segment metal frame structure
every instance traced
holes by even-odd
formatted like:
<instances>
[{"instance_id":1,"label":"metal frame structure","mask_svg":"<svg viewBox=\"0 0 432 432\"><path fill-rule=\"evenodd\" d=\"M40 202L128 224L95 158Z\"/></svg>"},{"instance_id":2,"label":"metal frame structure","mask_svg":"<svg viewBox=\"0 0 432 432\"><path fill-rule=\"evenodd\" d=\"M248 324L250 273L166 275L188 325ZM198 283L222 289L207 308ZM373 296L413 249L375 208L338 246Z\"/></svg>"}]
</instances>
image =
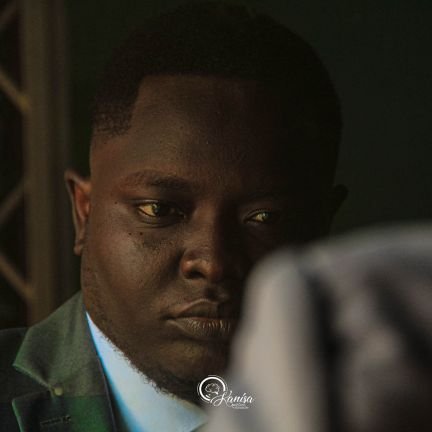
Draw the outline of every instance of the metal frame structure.
<instances>
[{"instance_id":1,"label":"metal frame structure","mask_svg":"<svg viewBox=\"0 0 432 432\"><path fill-rule=\"evenodd\" d=\"M27 277L26 279L8 258L6 252L0 250L0 273L16 291L27 304L29 324L37 322L46 316L73 292L71 262L71 234L68 205L63 183L63 172L68 160L68 107L64 5L62 0L9 0L0 12L0 34L18 16L21 32L20 37L21 43L20 52L23 84L21 89L0 65L0 91L4 93L22 116L24 168L21 180L0 203L0 228L24 199L25 206L27 239L26 245Z\"/></svg>"}]
</instances>

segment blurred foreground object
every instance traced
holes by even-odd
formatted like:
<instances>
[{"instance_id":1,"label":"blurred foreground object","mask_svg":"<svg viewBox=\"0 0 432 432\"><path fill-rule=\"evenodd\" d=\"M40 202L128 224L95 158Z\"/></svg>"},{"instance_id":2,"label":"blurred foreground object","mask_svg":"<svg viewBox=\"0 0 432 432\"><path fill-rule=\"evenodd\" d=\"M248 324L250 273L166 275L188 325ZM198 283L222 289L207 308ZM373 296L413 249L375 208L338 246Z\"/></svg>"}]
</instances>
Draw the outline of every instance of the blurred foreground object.
<instances>
[{"instance_id":1,"label":"blurred foreground object","mask_svg":"<svg viewBox=\"0 0 432 432\"><path fill-rule=\"evenodd\" d=\"M284 251L272 257L259 267L252 278L243 323L236 342L232 367L228 380L237 391L246 391L256 398L249 410L236 410L228 408L213 408L214 414L207 431L278 431L312 432L419 432L432 430L432 265L432 227L425 226L399 230L394 229L357 235L317 246L297 254Z\"/></svg>"}]
</instances>

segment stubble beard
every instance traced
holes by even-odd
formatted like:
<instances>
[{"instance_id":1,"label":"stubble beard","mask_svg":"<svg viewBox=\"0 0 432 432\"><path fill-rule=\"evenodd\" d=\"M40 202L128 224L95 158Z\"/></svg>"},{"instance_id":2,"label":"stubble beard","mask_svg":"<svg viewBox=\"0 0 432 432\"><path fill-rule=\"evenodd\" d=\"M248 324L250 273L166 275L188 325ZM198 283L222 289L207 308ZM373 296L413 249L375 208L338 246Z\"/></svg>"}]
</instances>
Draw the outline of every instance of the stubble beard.
<instances>
[{"instance_id":1,"label":"stubble beard","mask_svg":"<svg viewBox=\"0 0 432 432\"><path fill-rule=\"evenodd\" d=\"M86 308L93 321L117 350L136 371L158 391L166 394L170 394L198 405L202 405L197 392L197 384L210 374L221 374L225 369L229 354L225 344L219 348L226 351L225 360L222 365L218 361L212 369L211 358L206 363L210 372L199 372L192 378L179 376L171 371L147 353L142 342L143 338L133 328L125 332L121 326L116 325L108 315L102 303L98 288L97 276L91 266L86 263L85 254L83 252L82 269L82 287Z\"/></svg>"}]
</instances>

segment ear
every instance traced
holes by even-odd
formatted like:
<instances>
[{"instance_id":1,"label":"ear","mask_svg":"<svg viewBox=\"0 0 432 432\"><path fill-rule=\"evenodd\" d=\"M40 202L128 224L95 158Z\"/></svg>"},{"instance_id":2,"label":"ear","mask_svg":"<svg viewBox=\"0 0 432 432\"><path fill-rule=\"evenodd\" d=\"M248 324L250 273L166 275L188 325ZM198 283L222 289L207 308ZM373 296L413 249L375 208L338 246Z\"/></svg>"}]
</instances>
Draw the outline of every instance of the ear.
<instances>
[{"instance_id":1,"label":"ear","mask_svg":"<svg viewBox=\"0 0 432 432\"><path fill-rule=\"evenodd\" d=\"M74 253L77 255L81 255L84 243L90 211L90 202L91 184L90 179L84 179L72 170L66 170L64 175L66 186L72 205L72 214L75 231Z\"/></svg>"}]
</instances>

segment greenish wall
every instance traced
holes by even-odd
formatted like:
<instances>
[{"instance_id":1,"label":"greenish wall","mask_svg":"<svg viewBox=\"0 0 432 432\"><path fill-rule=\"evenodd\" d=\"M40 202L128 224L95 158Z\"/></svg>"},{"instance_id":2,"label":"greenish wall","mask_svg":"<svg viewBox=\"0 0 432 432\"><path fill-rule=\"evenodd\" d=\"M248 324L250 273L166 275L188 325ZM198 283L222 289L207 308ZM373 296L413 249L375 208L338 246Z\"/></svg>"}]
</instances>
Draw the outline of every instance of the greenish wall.
<instances>
[{"instance_id":1,"label":"greenish wall","mask_svg":"<svg viewBox=\"0 0 432 432\"><path fill-rule=\"evenodd\" d=\"M330 71L342 99L345 125L339 168L337 178L349 186L350 195L335 221L335 231L382 222L430 218L432 214L432 177L430 173L430 162L432 158L432 96L430 43L432 39L432 2L426 0L408 1L380 0L329 0L325 2L317 0L257 1L242 2L269 13L304 37L317 49ZM69 38L71 53L71 82L73 143L73 164L86 171L89 134L89 105L98 75L112 48L123 38L146 16L162 11L182 1L153 1L111 0L99 1L68 0Z\"/></svg>"}]
</instances>

